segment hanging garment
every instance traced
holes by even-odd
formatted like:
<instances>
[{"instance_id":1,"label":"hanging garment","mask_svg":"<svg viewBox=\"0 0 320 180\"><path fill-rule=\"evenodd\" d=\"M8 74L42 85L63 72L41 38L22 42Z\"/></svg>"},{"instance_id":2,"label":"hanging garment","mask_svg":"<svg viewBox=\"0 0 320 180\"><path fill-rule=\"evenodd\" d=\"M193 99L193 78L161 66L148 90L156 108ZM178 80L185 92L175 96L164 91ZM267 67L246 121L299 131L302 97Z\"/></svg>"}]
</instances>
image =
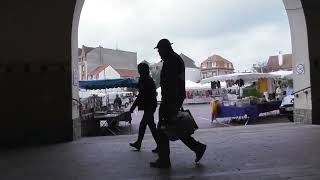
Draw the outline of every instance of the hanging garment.
<instances>
[{"instance_id":1,"label":"hanging garment","mask_svg":"<svg viewBox=\"0 0 320 180\"><path fill-rule=\"evenodd\" d=\"M238 80L236 80L234 84L238 85L239 87L240 85L240 81Z\"/></svg>"},{"instance_id":2,"label":"hanging garment","mask_svg":"<svg viewBox=\"0 0 320 180\"><path fill-rule=\"evenodd\" d=\"M263 93L268 91L268 83L266 78L262 78L258 80L258 89L260 93Z\"/></svg>"},{"instance_id":3,"label":"hanging garment","mask_svg":"<svg viewBox=\"0 0 320 180\"><path fill-rule=\"evenodd\" d=\"M214 82L211 82L211 89L216 89L217 85L216 81L212 81Z\"/></svg>"},{"instance_id":4,"label":"hanging garment","mask_svg":"<svg viewBox=\"0 0 320 180\"><path fill-rule=\"evenodd\" d=\"M220 90L221 86L220 81L217 81L217 88L219 88Z\"/></svg>"},{"instance_id":5,"label":"hanging garment","mask_svg":"<svg viewBox=\"0 0 320 180\"><path fill-rule=\"evenodd\" d=\"M274 84L274 80L272 78L268 78L267 80L268 84L268 91L266 91L270 94L274 93L275 91Z\"/></svg>"},{"instance_id":6,"label":"hanging garment","mask_svg":"<svg viewBox=\"0 0 320 180\"><path fill-rule=\"evenodd\" d=\"M211 109L211 113L216 113L217 111L218 105L218 101L217 101L213 98L210 103Z\"/></svg>"},{"instance_id":7,"label":"hanging garment","mask_svg":"<svg viewBox=\"0 0 320 180\"><path fill-rule=\"evenodd\" d=\"M240 87L244 86L244 80L242 79L239 80L239 85Z\"/></svg>"}]
</instances>

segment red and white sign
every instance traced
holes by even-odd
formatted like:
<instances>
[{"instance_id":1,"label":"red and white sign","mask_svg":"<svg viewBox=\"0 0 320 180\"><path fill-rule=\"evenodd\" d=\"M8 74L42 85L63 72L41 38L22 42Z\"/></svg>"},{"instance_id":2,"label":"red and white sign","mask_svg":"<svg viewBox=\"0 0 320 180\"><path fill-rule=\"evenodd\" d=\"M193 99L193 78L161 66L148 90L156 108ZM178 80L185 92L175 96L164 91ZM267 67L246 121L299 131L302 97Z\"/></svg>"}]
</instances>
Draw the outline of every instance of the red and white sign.
<instances>
[{"instance_id":1,"label":"red and white sign","mask_svg":"<svg viewBox=\"0 0 320 180\"><path fill-rule=\"evenodd\" d=\"M296 70L297 74L304 74L305 72L305 68L303 64L297 64L296 66Z\"/></svg>"}]
</instances>

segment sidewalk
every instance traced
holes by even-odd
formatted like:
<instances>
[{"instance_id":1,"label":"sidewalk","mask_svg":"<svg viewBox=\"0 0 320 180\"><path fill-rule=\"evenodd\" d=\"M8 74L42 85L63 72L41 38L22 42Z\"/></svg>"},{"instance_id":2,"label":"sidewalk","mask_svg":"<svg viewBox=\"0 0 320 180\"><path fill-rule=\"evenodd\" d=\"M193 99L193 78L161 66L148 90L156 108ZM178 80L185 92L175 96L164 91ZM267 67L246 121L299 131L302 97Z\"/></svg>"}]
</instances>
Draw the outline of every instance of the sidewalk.
<instances>
[{"instance_id":1,"label":"sidewalk","mask_svg":"<svg viewBox=\"0 0 320 180\"><path fill-rule=\"evenodd\" d=\"M149 162L154 160L158 157L150 151L156 146L150 134L146 135L141 152L133 151L128 144L136 139L136 135L107 136L87 138L83 138L77 141L69 143L12 150L0 150L0 180L28 179L37 180L71 180L75 179L80 180L139 179L244 179L248 180L267 179L320 179L320 158L319 154L320 144L320 126L306 125L299 125L291 123L273 124L224 128L217 128L197 131L194 137L208 145L206 153L203 158L200 165L194 165L194 154L179 141L171 142L171 155L172 167L169 171L149 168Z\"/></svg>"}]
</instances>

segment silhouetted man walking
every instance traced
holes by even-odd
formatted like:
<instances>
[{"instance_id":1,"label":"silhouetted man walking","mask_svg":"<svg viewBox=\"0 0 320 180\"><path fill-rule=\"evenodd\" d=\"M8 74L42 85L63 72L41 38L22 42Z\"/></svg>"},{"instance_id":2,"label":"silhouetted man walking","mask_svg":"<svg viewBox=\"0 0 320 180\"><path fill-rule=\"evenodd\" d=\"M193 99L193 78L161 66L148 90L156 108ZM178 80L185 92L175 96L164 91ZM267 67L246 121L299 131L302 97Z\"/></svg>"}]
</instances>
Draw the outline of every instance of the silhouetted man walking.
<instances>
[{"instance_id":1,"label":"silhouetted man walking","mask_svg":"<svg viewBox=\"0 0 320 180\"><path fill-rule=\"evenodd\" d=\"M168 168L171 166L170 157L169 140L167 136L161 127L167 124L170 124L170 120L177 115L182 105L185 98L185 66L183 61L181 57L173 51L170 41L166 39L161 39L158 43L156 47L163 62L163 66L161 72L160 78L161 92L162 97L160 106L159 111L159 121L158 125L159 139L159 160L150 163L150 166L156 168ZM195 152L196 156L195 162L198 162L202 157L207 146L197 141L190 135L182 137L179 137L180 140L193 151Z\"/></svg>"},{"instance_id":2,"label":"silhouetted man walking","mask_svg":"<svg viewBox=\"0 0 320 180\"><path fill-rule=\"evenodd\" d=\"M146 127L148 125L155 140L158 146L159 137L158 134L154 120L154 113L157 107L156 91L156 87L154 82L152 78L150 77L149 68L148 64L142 63L141 62L138 66L138 71L140 75L139 82L138 86L139 92L138 96L130 109L131 114L132 113L136 107L137 105L139 110L144 110L144 112L139 128L139 133L137 141L133 143L130 143L130 146L134 147L138 150L140 150L142 141L145 133Z\"/></svg>"}]
</instances>

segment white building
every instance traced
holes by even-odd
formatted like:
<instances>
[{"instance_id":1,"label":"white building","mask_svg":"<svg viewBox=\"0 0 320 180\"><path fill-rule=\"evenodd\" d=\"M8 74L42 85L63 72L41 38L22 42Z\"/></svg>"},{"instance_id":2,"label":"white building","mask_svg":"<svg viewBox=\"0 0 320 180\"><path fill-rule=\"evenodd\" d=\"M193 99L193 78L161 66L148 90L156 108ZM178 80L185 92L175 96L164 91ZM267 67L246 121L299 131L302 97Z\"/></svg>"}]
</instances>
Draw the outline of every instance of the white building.
<instances>
[{"instance_id":1,"label":"white building","mask_svg":"<svg viewBox=\"0 0 320 180\"><path fill-rule=\"evenodd\" d=\"M218 55L213 55L209 57L201 63L201 71L202 77L203 79L215 76L223 75L227 74L231 74L234 72L234 68L232 62L229 61L222 57Z\"/></svg>"},{"instance_id":2,"label":"white building","mask_svg":"<svg viewBox=\"0 0 320 180\"><path fill-rule=\"evenodd\" d=\"M185 64L185 80L189 80L195 82L199 82L201 79L201 73L200 69L196 66L194 60L193 60L187 56L182 53L181 52L180 56L183 60Z\"/></svg>"},{"instance_id":3,"label":"white building","mask_svg":"<svg viewBox=\"0 0 320 180\"><path fill-rule=\"evenodd\" d=\"M125 77L131 77L135 78L139 76L137 72L136 71L120 69L114 69L112 66L108 65L101 65L97 67L88 74L88 80L93 80L110 79L115 79Z\"/></svg>"}]
</instances>

